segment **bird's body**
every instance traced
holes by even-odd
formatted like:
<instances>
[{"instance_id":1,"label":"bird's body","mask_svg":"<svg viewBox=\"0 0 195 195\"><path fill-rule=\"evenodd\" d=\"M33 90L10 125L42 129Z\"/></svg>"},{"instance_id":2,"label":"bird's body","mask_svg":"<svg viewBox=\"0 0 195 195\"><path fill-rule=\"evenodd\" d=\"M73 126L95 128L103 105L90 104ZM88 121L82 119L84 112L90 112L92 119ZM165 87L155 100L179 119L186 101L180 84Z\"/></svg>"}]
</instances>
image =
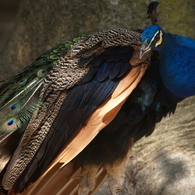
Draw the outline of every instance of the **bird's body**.
<instances>
[{"instance_id":1,"label":"bird's body","mask_svg":"<svg viewBox=\"0 0 195 195\"><path fill-rule=\"evenodd\" d=\"M193 39L164 32L157 24L148 27L141 33L124 29L110 29L87 35L69 42L65 42L43 54L30 66L24 69L9 79L1 83L0 90L1 127L0 132L0 151L6 157L2 167L1 178L2 187L9 191L10 195L18 193L29 194L45 194L48 189L53 190L52 194L57 194L57 186L52 185L60 180L65 187L69 178L74 179L79 166L83 169L80 181L79 194L87 194L92 192L96 186L95 179L98 170L102 167L107 171L111 187L111 193L115 194L122 183L129 153L134 143L144 136L148 136L153 132L156 123L168 114L174 113L177 103L187 97L195 94L194 90L195 80L194 56L195 44ZM64 193L69 193L70 185L67 188L63 187ZM50 188L40 184L44 182L50 184ZM59 174L62 170L66 170L63 174ZM29 184L36 182L29 188ZM17 149L12 148L12 143ZM59 191L63 194L60 187Z\"/></svg>"}]
</instances>

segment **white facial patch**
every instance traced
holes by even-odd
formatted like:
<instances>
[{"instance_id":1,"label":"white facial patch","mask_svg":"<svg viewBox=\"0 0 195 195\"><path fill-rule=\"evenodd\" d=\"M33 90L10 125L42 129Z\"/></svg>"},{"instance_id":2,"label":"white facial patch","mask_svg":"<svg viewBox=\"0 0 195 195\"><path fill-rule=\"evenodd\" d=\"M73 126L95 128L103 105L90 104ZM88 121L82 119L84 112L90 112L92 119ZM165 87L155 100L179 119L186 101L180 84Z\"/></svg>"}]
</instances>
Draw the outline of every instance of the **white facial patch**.
<instances>
[{"instance_id":1,"label":"white facial patch","mask_svg":"<svg viewBox=\"0 0 195 195\"><path fill-rule=\"evenodd\" d=\"M160 29L159 31L157 31L151 40L149 45L151 45L155 38L157 38L156 35L157 37L159 33L159 40L156 42L155 47L159 46L162 42L162 39L163 33Z\"/></svg>"}]
</instances>

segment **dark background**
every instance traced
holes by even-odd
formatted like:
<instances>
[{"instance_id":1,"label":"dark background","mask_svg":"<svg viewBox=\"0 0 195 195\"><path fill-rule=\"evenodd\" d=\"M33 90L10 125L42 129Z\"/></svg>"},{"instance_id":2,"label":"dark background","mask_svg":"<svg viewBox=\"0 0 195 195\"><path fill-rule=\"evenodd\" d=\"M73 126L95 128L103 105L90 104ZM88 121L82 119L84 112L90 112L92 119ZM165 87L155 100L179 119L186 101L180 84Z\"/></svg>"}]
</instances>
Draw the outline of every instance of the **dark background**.
<instances>
[{"instance_id":1,"label":"dark background","mask_svg":"<svg viewBox=\"0 0 195 195\"><path fill-rule=\"evenodd\" d=\"M1 0L0 3L0 52L1 52L8 40L11 35L12 31L13 29L14 31L14 26L17 13L19 5L19 0L9 0L3 1Z\"/></svg>"}]
</instances>

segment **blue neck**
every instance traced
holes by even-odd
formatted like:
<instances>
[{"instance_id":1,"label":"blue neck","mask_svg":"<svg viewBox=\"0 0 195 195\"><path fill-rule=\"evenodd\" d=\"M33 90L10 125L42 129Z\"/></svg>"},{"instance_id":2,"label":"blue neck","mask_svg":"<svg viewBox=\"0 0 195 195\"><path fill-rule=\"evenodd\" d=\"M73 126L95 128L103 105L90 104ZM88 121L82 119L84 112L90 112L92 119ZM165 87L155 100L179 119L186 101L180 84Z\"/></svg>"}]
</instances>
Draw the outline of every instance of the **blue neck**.
<instances>
[{"instance_id":1,"label":"blue neck","mask_svg":"<svg viewBox=\"0 0 195 195\"><path fill-rule=\"evenodd\" d=\"M163 82L165 86L170 92L179 97L184 98L185 98L189 96L195 95L195 40L191 38L172 34L168 33L164 33L162 46L159 46L155 49L159 51L161 60L160 68L160 72Z\"/></svg>"}]
</instances>

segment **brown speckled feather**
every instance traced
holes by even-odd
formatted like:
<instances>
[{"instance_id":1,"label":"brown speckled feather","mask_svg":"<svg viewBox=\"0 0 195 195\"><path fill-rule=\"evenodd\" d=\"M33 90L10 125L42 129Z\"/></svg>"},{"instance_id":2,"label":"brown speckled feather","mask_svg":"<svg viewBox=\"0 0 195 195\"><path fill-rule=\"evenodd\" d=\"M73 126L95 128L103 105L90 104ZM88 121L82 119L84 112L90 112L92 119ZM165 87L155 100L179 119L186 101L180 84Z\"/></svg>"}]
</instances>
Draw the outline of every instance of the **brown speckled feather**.
<instances>
[{"instance_id":1,"label":"brown speckled feather","mask_svg":"<svg viewBox=\"0 0 195 195\"><path fill-rule=\"evenodd\" d=\"M10 189L14 184L14 188L18 188L18 182L22 182L22 177L26 176L30 173L28 182L35 182L21 194L34 194L46 190L42 183L49 179L49 182L54 182L58 180L63 183L63 178L66 174L65 167L71 167L70 164L75 157L95 138L97 134L113 120L128 97L140 81L150 63L150 56L148 55L140 60L139 56L140 42L140 33L123 29L110 29L112 30L102 31L86 36L76 43L66 55L58 60L49 73L44 79L40 93L40 100L44 102L45 106L39 108L35 111L15 152L7 168L2 182L5 189ZM78 88L90 84L91 80L99 79L97 66L104 67L104 58L109 63L119 63L125 64L118 71L116 67L116 76L127 67L122 59L118 61L117 57L112 61L105 56L109 55L113 58L112 53L108 54L113 47L116 51L123 52L123 47L130 52L124 55L129 55L128 67L121 77L115 79L112 75L113 70L110 69L108 73L114 79L106 79L102 81L98 81L97 88L101 93L105 93L105 98L98 100L99 103L92 105L88 112L84 110L88 107L78 108L84 113L88 113L80 122L78 118L78 125L74 127L74 131L66 129L69 134L64 143L60 141L62 146L57 147L58 141L51 137L55 129L61 128L60 125L64 120L60 118L64 115L62 111L66 106L66 102L71 101L67 98L76 96L74 91ZM60 154L54 153L56 157L52 162L49 167L36 182L34 181L37 176L31 171L38 166L42 158L49 162L43 163L43 167L47 167L53 158L45 156L47 153L50 154L48 146L52 148L50 138L56 140L55 149ZM111 173L111 168L106 164L99 177L99 183L106 177L106 169L112 177L116 177L116 173ZM82 179L80 182L79 193L82 194L84 189ZM93 192L96 184L94 182L88 190ZM71 175L75 173L74 166L72 166ZM95 166L94 171L94 176L99 169ZM10 190L9 195L14 194L16 190ZM104 89L103 82L107 83L108 87ZM95 75L91 79L89 75L91 72ZM102 58L100 65L96 61ZM76 118L79 111L74 112ZM36 172L43 173L44 169ZM104 92L109 88L111 89L108 92ZM97 85L95 83L91 90ZM89 97L93 97L93 92ZM126 160L120 165L124 165ZM112 189L113 193L117 189ZM84 172L80 174L89 174ZM63 187L64 191L67 188ZM120 166L116 163L119 168Z\"/></svg>"},{"instance_id":2,"label":"brown speckled feather","mask_svg":"<svg viewBox=\"0 0 195 195\"><path fill-rule=\"evenodd\" d=\"M37 182L36 182L28 189L22 194L37 194L47 194L49 188L47 186L51 186L55 192L52 194L62 194L71 188L73 190L72 194L77 194L77 189L79 182L79 176L75 178L75 172L71 173L71 182L78 184L75 186L67 185L67 181L63 178L68 174L65 170L74 170L73 166L71 167L69 162L88 145L95 136L107 125L111 122L118 112L128 96L131 94L132 90L136 87L143 75L149 64L148 58L143 58L141 62L139 59L139 47L135 47L136 49L133 58L131 59L131 63L134 67L119 83L117 87L109 98L96 109L91 116L87 119L86 123L73 138L65 148L51 164L45 173L41 176ZM105 167L102 172L97 172L98 177L101 182L106 178L107 172ZM58 190L54 186L56 181L61 181L60 186L63 186L63 188L60 187L58 193L54 190ZM124 164L122 163L121 165L124 170ZM93 192L95 192L96 187L94 187ZM49 183L45 182L48 178ZM79 171L77 169L77 175ZM121 166L119 169L122 170ZM43 183L46 184L44 187ZM96 185L99 183L97 181ZM74 193L76 187L76 192Z\"/></svg>"}]
</instances>

